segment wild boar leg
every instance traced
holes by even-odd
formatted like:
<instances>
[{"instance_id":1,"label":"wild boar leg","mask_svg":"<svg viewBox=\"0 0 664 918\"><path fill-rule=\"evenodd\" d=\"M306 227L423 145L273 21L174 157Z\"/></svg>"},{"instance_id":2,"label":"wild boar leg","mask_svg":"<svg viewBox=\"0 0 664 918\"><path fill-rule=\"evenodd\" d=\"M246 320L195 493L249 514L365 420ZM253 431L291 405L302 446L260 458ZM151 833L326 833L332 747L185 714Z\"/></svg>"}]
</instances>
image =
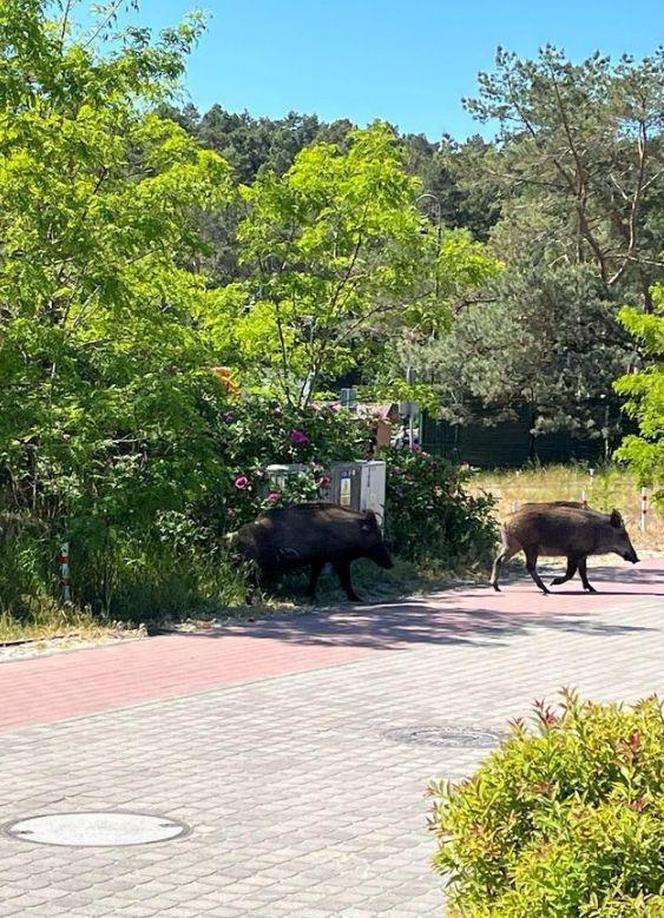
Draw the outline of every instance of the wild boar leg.
<instances>
[{"instance_id":1,"label":"wild boar leg","mask_svg":"<svg viewBox=\"0 0 664 918\"><path fill-rule=\"evenodd\" d=\"M597 591L588 581L587 573L586 558L582 558L579 562L578 566L581 579L585 590L591 593L596 593Z\"/></svg>"},{"instance_id":2,"label":"wild boar leg","mask_svg":"<svg viewBox=\"0 0 664 918\"><path fill-rule=\"evenodd\" d=\"M577 570L577 563L575 559L571 557L567 557L567 568L564 576L556 577L551 581L551 585L560 585L572 579Z\"/></svg>"},{"instance_id":3,"label":"wild boar leg","mask_svg":"<svg viewBox=\"0 0 664 918\"><path fill-rule=\"evenodd\" d=\"M335 562L333 566L336 573L340 581L341 585L350 601L359 602L361 601L360 597L354 592L351 576L350 561L345 560Z\"/></svg>"},{"instance_id":4,"label":"wild boar leg","mask_svg":"<svg viewBox=\"0 0 664 918\"><path fill-rule=\"evenodd\" d=\"M526 567L531 576L534 581L544 594L549 594L550 592L540 577L536 567L538 556L537 552L533 551L526 551Z\"/></svg>"},{"instance_id":5,"label":"wild boar leg","mask_svg":"<svg viewBox=\"0 0 664 918\"><path fill-rule=\"evenodd\" d=\"M490 583L493 587L495 591L500 592L500 589L498 585L498 580L503 563L509 561L519 549L503 546L500 552L494 561Z\"/></svg>"},{"instance_id":6,"label":"wild boar leg","mask_svg":"<svg viewBox=\"0 0 664 918\"><path fill-rule=\"evenodd\" d=\"M324 562L317 560L311 563L309 584L308 585L307 594L311 599L315 598L318 580L324 566Z\"/></svg>"}]
</instances>

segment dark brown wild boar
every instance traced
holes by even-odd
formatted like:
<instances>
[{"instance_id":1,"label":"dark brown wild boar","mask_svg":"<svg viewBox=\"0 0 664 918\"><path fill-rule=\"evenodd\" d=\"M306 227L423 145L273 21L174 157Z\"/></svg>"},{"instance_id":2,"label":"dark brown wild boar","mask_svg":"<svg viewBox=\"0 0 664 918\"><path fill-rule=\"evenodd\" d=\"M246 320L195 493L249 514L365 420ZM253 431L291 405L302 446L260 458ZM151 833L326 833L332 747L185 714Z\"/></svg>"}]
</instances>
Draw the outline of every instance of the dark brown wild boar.
<instances>
[{"instance_id":1,"label":"dark brown wild boar","mask_svg":"<svg viewBox=\"0 0 664 918\"><path fill-rule=\"evenodd\" d=\"M519 509L522 509L526 507L567 507L581 509L592 509L585 503L576 501L559 500L555 501L540 501L526 502L521 505Z\"/></svg>"},{"instance_id":2,"label":"dark brown wild boar","mask_svg":"<svg viewBox=\"0 0 664 918\"><path fill-rule=\"evenodd\" d=\"M264 575L273 576L304 566L310 566L309 595L314 598L318 579L326 563L331 563L350 601L360 601L353 588L350 568L352 561L364 557L369 558L382 568L391 568L393 564L384 542L375 514L371 511L361 512L326 503L302 503L266 512L253 522L242 527L235 535L233 541L247 559L255 562Z\"/></svg>"},{"instance_id":3,"label":"dark brown wild boar","mask_svg":"<svg viewBox=\"0 0 664 918\"><path fill-rule=\"evenodd\" d=\"M525 552L527 569L538 586L545 594L550 592L541 579L536 568L539 555L552 556L566 556L567 568L565 575L554 579L551 584L558 585L570 580L578 569L585 591L596 592L588 581L586 560L589 555L616 553L626 560L635 563L639 560L633 547L619 512L614 509L611 514L603 514L565 501L525 505L506 519L502 528L502 548L494 562L491 580L494 590L499 591L498 580L502 565L521 550Z\"/></svg>"}]
</instances>

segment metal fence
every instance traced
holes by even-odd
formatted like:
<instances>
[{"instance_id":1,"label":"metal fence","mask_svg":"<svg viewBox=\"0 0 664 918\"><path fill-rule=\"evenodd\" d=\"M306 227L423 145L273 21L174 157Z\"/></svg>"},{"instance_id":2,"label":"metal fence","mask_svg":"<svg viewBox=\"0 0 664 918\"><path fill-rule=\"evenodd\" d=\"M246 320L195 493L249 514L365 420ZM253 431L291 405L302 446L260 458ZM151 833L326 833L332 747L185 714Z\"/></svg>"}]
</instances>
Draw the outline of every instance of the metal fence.
<instances>
[{"instance_id":1,"label":"metal fence","mask_svg":"<svg viewBox=\"0 0 664 918\"><path fill-rule=\"evenodd\" d=\"M544 464L563 463L573 461L595 463L601 462L618 446L622 436L635 430L635 425L625 417L621 432L609 439L608 444L603 437L590 438L575 437L569 430L534 436L531 432L531 413L529 407L523 406L515 420L499 422L492 425L480 423L465 425L454 425L442 420L438 420L423 412L421 426L421 446L429 453L482 468L519 467L534 461Z\"/></svg>"}]
</instances>

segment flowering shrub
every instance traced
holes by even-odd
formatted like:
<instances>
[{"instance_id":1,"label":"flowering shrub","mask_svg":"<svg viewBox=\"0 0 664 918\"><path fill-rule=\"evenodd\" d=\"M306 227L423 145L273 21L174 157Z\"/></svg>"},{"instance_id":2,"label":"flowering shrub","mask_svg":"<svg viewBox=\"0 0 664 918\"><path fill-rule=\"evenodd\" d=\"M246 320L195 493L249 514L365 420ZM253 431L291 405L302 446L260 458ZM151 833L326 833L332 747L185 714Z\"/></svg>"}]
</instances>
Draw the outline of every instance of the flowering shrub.
<instances>
[{"instance_id":1,"label":"flowering shrub","mask_svg":"<svg viewBox=\"0 0 664 918\"><path fill-rule=\"evenodd\" d=\"M416 450L404 449L382 449L377 457L386 461L388 469L386 523L388 536L396 553L416 561L430 561L454 564L485 559L493 549L497 536L496 522L491 512L495 502L491 496L473 497L465 493L463 486L470 473L447 460Z\"/></svg>"},{"instance_id":2,"label":"flowering shrub","mask_svg":"<svg viewBox=\"0 0 664 918\"><path fill-rule=\"evenodd\" d=\"M290 440L298 446L305 446L309 444L310 440L304 432L300 430L292 430L290 434Z\"/></svg>"},{"instance_id":3,"label":"flowering shrub","mask_svg":"<svg viewBox=\"0 0 664 918\"><path fill-rule=\"evenodd\" d=\"M521 721L513 723L511 735L471 778L453 787L442 781L430 787L435 800L432 826L441 842L433 863L450 884L451 902L460 915L480 918L543 918L556 915L572 918L632 918L664 915L664 719L660 702L652 696L631 708L582 702L571 692L565 692L561 712L536 705L536 730L531 733Z\"/></svg>"},{"instance_id":4,"label":"flowering shrub","mask_svg":"<svg viewBox=\"0 0 664 918\"><path fill-rule=\"evenodd\" d=\"M311 463L307 469L289 477L283 486L278 489L273 489L269 491L260 504L260 509L266 510L291 504L317 500L321 499L323 487L329 480L323 473L322 467L315 463Z\"/></svg>"},{"instance_id":5,"label":"flowering shrub","mask_svg":"<svg viewBox=\"0 0 664 918\"><path fill-rule=\"evenodd\" d=\"M254 518L260 511L290 503L318 499L326 483L325 469L332 461L362 458L367 437L366 425L348 412L329 407L320 408L293 409L265 397L247 396L238 400L221 416L218 434L220 451L228 468L229 488L214 501L218 528L231 530ZM300 464L307 468L302 474L290 476L285 486L279 489L271 485L265 473L266 467L273 464Z\"/></svg>"}]
</instances>

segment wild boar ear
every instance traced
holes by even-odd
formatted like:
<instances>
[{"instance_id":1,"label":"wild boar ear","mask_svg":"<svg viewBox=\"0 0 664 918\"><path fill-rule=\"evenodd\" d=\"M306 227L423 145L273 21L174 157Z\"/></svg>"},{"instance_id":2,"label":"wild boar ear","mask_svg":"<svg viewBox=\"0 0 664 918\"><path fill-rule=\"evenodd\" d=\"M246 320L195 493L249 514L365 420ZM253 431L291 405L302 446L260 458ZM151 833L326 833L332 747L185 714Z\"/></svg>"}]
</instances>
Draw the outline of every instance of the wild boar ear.
<instances>
[{"instance_id":1,"label":"wild boar ear","mask_svg":"<svg viewBox=\"0 0 664 918\"><path fill-rule=\"evenodd\" d=\"M621 528L623 525L623 520L621 515L617 509L613 509L610 518L610 523L612 527L617 528Z\"/></svg>"},{"instance_id":2,"label":"wild boar ear","mask_svg":"<svg viewBox=\"0 0 664 918\"><path fill-rule=\"evenodd\" d=\"M364 532L373 532L377 530L377 520L375 514L372 510L365 511L365 516L364 520L361 525L361 530Z\"/></svg>"}]
</instances>

